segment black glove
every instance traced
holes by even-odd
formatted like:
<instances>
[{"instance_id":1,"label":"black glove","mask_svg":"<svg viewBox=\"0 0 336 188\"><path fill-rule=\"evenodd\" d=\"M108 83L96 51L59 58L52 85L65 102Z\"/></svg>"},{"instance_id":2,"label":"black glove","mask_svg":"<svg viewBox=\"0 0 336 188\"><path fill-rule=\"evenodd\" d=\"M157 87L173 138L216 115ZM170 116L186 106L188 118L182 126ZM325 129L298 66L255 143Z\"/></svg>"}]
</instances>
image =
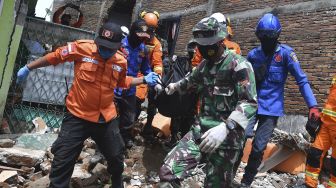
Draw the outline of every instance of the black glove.
<instances>
[{"instance_id":1,"label":"black glove","mask_svg":"<svg viewBox=\"0 0 336 188\"><path fill-rule=\"evenodd\" d=\"M314 141L315 139L315 138L320 129L320 127L322 123L320 118L316 117L315 118L315 114L313 114L312 113L311 118L309 118L306 125L306 129L309 134L313 139Z\"/></svg>"}]
</instances>

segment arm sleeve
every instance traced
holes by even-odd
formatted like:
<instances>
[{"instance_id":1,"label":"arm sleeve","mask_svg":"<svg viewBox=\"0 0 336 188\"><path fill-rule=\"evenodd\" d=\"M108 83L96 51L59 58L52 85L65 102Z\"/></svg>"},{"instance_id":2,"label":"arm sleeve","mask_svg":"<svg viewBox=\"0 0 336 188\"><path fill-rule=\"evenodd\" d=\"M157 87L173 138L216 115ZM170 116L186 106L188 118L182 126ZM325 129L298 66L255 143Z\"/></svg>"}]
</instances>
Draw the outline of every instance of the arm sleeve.
<instances>
[{"instance_id":1,"label":"arm sleeve","mask_svg":"<svg viewBox=\"0 0 336 188\"><path fill-rule=\"evenodd\" d=\"M201 63L202 59L202 55L201 55L199 50L197 49L199 48L196 48L195 53L191 61L192 61L192 67L196 67Z\"/></svg>"},{"instance_id":2,"label":"arm sleeve","mask_svg":"<svg viewBox=\"0 0 336 188\"><path fill-rule=\"evenodd\" d=\"M179 87L181 91L185 91L192 87L196 87L202 83L203 82L202 69L204 69L206 62L207 61L203 61L202 63L197 66L197 67L193 69L191 73L186 76L186 77L179 81Z\"/></svg>"},{"instance_id":3,"label":"arm sleeve","mask_svg":"<svg viewBox=\"0 0 336 188\"><path fill-rule=\"evenodd\" d=\"M78 10L80 14L79 15L77 22L73 23L72 26L72 27L79 28L80 28L83 23L83 15L82 11Z\"/></svg>"},{"instance_id":4,"label":"arm sleeve","mask_svg":"<svg viewBox=\"0 0 336 188\"><path fill-rule=\"evenodd\" d=\"M163 68L162 57L162 48L160 43L159 43L154 47L152 56L151 60L151 64L153 68L153 71L158 74L161 75L162 75Z\"/></svg>"},{"instance_id":5,"label":"arm sleeve","mask_svg":"<svg viewBox=\"0 0 336 188\"><path fill-rule=\"evenodd\" d=\"M237 92L238 100L237 104L234 111L230 114L229 119L233 120L236 122L244 129L246 128L250 119L255 115L257 108L257 99L255 79L253 69L251 65L248 61L244 60L237 64L237 65L234 69L233 78L234 76L235 84L235 92Z\"/></svg>"},{"instance_id":6,"label":"arm sleeve","mask_svg":"<svg viewBox=\"0 0 336 188\"><path fill-rule=\"evenodd\" d=\"M150 74L148 73L152 72L151 67L150 69L149 61L147 57L148 56L144 57L141 63L141 67L140 68L142 74L145 75Z\"/></svg>"},{"instance_id":7,"label":"arm sleeve","mask_svg":"<svg viewBox=\"0 0 336 188\"><path fill-rule=\"evenodd\" d=\"M53 22L56 23L60 24L61 22L60 17L61 15L64 11L66 7L64 6L61 7L54 13L53 18Z\"/></svg>"},{"instance_id":8,"label":"arm sleeve","mask_svg":"<svg viewBox=\"0 0 336 188\"><path fill-rule=\"evenodd\" d=\"M76 56L76 48L77 48L75 43L73 41L72 43L68 43L68 45L66 46L60 47L55 50L55 51L50 53L45 56L47 60L50 64L55 66L55 65L66 62L70 61L74 61Z\"/></svg>"},{"instance_id":9,"label":"arm sleeve","mask_svg":"<svg viewBox=\"0 0 336 188\"><path fill-rule=\"evenodd\" d=\"M117 64L122 66L122 71L120 72L118 81L117 86L118 87L125 89L129 89L131 87L131 83L133 79L132 77L128 76L127 75L127 60L125 58L119 59L120 63Z\"/></svg>"},{"instance_id":10,"label":"arm sleeve","mask_svg":"<svg viewBox=\"0 0 336 188\"><path fill-rule=\"evenodd\" d=\"M286 55L287 59L287 67L292 76L294 76L297 84L299 87L299 89L306 103L309 108L315 106L317 106L317 102L315 97L309 84L308 79L306 75L302 70L300 66L300 64L296 55L295 52L291 51L290 53Z\"/></svg>"}]
</instances>

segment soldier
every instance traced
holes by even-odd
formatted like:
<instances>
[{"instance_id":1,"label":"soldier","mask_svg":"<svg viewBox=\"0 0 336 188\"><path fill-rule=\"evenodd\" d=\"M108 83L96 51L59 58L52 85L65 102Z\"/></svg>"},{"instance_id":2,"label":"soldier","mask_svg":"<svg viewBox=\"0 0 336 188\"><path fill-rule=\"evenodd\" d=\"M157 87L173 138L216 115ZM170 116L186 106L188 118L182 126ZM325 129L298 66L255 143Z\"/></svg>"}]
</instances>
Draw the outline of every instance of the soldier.
<instances>
[{"instance_id":1,"label":"soldier","mask_svg":"<svg viewBox=\"0 0 336 188\"><path fill-rule=\"evenodd\" d=\"M198 164L203 156L206 162L206 178L204 187L230 187L234 176L232 172L233 165L238 158L238 156L243 147L244 135L244 130L249 120L256 113L256 91L254 74L251 64L244 58L227 50L223 44L223 40L227 37L227 30L225 25L220 23L214 18L209 18L198 22L193 29L193 39L201 53L204 59L200 65L190 74L178 82L169 84L165 90L168 95L178 91L184 91L191 87L197 87L200 92L201 97L201 108L198 120L194 124L191 129L172 150L166 157L163 165L160 169L160 180L166 182L161 184L179 184L180 180L192 175L192 171Z\"/></svg>"}]
</instances>

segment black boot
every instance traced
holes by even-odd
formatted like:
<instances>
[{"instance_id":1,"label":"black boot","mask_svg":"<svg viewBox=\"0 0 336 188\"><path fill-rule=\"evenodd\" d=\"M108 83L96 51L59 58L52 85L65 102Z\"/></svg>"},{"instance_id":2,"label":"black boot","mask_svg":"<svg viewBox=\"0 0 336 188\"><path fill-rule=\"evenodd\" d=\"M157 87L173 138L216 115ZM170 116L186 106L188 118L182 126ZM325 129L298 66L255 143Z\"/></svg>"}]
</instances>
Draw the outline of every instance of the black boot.
<instances>
[{"instance_id":1,"label":"black boot","mask_svg":"<svg viewBox=\"0 0 336 188\"><path fill-rule=\"evenodd\" d=\"M242 185L246 186L250 186L252 183L255 177L258 172L258 168L260 165L262 160L263 154L263 152L254 152L253 149L249 157L247 165L245 168L245 172L242 181Z\"/></svg>"}]
</instances>

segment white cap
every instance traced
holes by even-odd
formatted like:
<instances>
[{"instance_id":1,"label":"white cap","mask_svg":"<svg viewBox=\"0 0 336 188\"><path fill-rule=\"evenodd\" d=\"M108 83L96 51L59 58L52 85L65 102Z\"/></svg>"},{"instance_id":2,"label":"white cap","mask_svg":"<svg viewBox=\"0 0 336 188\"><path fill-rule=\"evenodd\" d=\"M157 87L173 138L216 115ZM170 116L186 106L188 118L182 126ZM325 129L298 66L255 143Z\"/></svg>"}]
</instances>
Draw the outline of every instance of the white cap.
<instances>
[{"instance_id":1,"label":"white cap","mask_svg":"<svg viewBox=\"0 0 336 188\"><path fill-rule=\"evenodd\" d=\"M125 38L127 35L129 35L129 29L125 26L121 26L122 33Z\"/></svg>"},{"instance_id":2,"label":"white cap","mask_svg":"<svg viewBox=\"0 0 336 188\"><path fill-rule=\"evenodd\" d=\"M226 24L226 17L221 13L218 12L213 14L209 17L215 18L219 23L221 23Z\"/></svg>"}]
</instances>

